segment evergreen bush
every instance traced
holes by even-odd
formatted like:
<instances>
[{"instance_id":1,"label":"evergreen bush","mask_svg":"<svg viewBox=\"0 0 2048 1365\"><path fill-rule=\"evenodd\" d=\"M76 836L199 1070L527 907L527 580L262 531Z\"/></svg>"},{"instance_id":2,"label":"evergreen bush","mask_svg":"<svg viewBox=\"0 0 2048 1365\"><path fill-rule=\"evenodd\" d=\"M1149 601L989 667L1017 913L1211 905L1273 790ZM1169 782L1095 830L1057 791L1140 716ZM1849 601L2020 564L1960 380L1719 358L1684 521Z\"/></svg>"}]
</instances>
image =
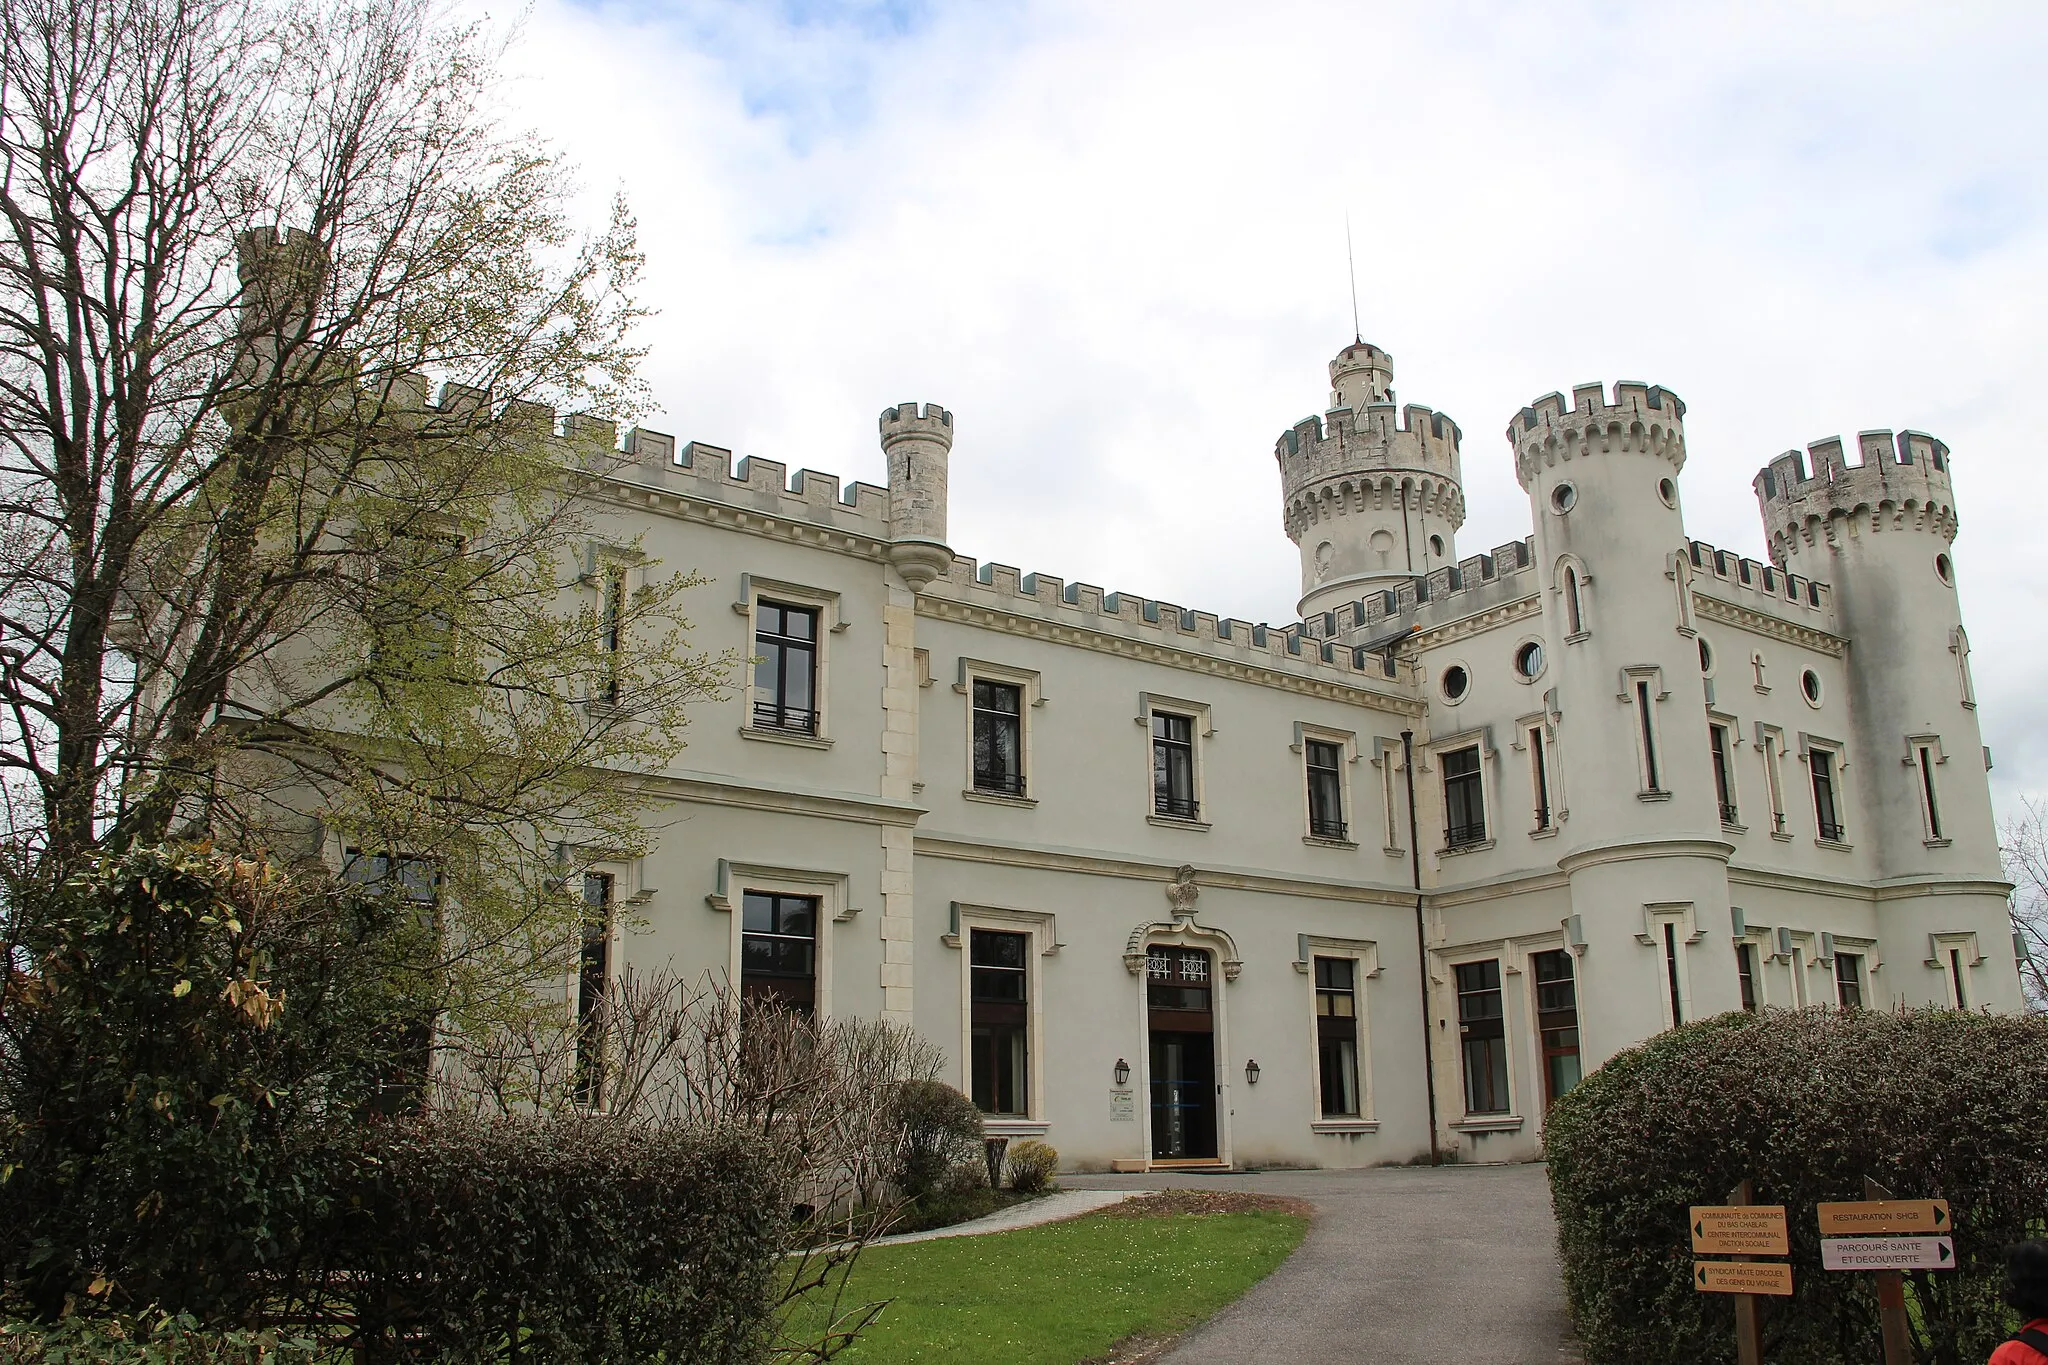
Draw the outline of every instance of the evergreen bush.
<instances>
[{"instance_id":1,"label":"evergreen bush","mask_svg":"<svg viewBox=\"0 0 2048 1365\"><path fill-rule=\"evenodd\" d=\"M895 1116L899 1137L896 1183L907 1198L918 1199L937 1189L958 1167L982 1165L983 1120L980 1112L963 1093L939 1081L914 1080L901 1083L896 1089Z\"/></svg>"},{"instance_id":2,"label":"evergreen bush","mask_svg":"<svg viewBox=\"0 0 2048 1365\"><path fill-rule=\"evenodd\" d=\"M1957 1270L1908 1274L1919 1359L1932 1365L1978 1365L2013 1325L1999 1302L2002 1247L2042 1232L2048 1215L2048 1019L1925 1010L1895 1013L1817 1010L1724 1015L1667 1032L1611 1059L1552 1106L1546 1128L1546 1153L1570 1312L1590 1365L1734 1361L1732 1299L1693 1289L1688 1207L1724 1203L1741 1180L1754 1180L1754 1202L1786 1206L1795 1291L1791 1299L1761 1298L1765 1356L1776 1365L1818 1365L1879 1358L1882 1352L1873 1276L1822 1270L1816 1203L1863 1198L1866 1176L1903 1198L1946 1198L1953 1212Z\"/></svg>"},{"instance_id":3,"label":"evergreen bush","mask_svg":"<svg viewBox=\"0 0 2048 1365\"><path fill-rule=\"evenodd\" d=\"M1008 1164L1011 1188L1021 1194L1033 1194L1049 1189L1059 1164L1059 1153L1051 1145L1037 1140L1026 1140L1015 1145L1008 1153Z\"/></svg>"}]
</instances>

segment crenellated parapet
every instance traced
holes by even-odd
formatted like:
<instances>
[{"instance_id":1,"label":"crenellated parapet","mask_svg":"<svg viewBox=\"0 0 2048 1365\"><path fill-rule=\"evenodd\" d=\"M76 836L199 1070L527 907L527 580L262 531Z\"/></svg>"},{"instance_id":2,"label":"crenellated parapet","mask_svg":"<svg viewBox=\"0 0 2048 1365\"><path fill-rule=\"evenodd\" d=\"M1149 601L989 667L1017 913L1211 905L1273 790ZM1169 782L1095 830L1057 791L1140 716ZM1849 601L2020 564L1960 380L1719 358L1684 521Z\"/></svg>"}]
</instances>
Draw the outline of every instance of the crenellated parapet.
<instances>
[{"instance_id":1,"label":"crenellated parapet","mask_svg":"<svg viewBox=\"0 0 2048 1365\"><path fill-rule=\"evenodd\" d=\"M1385 656L1314 636L1300 624L1278 628L1090 585L955 555L947 571L919 595L920 613L1037 635L1078 646L1128 654L1168 650L1185 661L1198 658L1207 671L1277 673L1308 684L1375 691L1397 705L1408 701L1406 689L1397 684L1398 671Z\"/></svg>"},{"instance_id":2,"label":"crenellated parapet","mask_svg":"<svg viewBox=\"0 0 2048 1365\"><path fill-rule=\"evenodd\" d=\"M1600 383L1575 386L1569 407L1560 393L1548 394L1523 409L1507 429L1521 485L1528 490L1540 470L1599 454L1641 452L1667 459L1675 472L1682 469L1686 455L1682 421L1686 405L1675 394L1657 386L1623 380L1615 385L1612 402Z\"/></svg>"},{"instance_id":3,"label":"crenellated parapet","mask_svg":"<svg viewBox=\"0 0 2048 1365\"><path fill-rule=\"evenodd\" d=\"M1910 530L1930 532L1946 543L1954 539L1958 526L1951 484L1948 447L1937 439L1916 431L1873 430L1859 433L1856 443L1857 464L1849 464L1842 439L1832 437L1811 443L1807 452L1790 451L1772 461L1753 480L1773 562L1782 567L1804 550L1834 544L1842 535Z\"/></svg>"},{"instance_id":4,"label":"crenellated parapet","mask_svg":"<svg viewBox=\"0 0 2048 1365\"><path fill-rule=\"evenodd\" d=\"M1347 501L1410 488L1420 494L1426 487L1442 502L1442 515L1462 524L1460 431L1454 420L1423 406L1411 404L1398 409L1391 403L1374 403L1358 411L1338 407L1319 417L1303 418L1277 440L1274 453L1282 475L1286 522L1291 536L1320 515L1342 513Z\"/></svg>"},{"instance_id":5,"label":"crenellated parapet","mask_svg":"<svg viewBox=\"0 0 2048 1365\"><path fill-rule=\"evenodd\" d=\"M1376 650L1406 634L1447 624L1538 593L1533 537L1499 546L1489 554L1476 555L1343 604L1306 619L1301 627L1311 638L1342 641Z\"/></svg>"}]
</instances>

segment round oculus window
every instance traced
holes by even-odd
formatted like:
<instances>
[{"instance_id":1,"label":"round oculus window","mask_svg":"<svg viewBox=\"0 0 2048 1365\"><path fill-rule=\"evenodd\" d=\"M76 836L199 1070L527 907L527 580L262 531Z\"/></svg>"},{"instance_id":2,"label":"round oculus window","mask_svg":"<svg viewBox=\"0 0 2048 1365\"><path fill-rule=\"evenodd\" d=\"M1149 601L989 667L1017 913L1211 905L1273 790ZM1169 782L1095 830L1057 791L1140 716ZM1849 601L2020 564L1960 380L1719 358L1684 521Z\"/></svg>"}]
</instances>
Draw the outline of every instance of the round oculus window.
<instances>
[{"instance_id":1,"label":"round oculus window","mask_svg":"<svg viewBox=\"0 0 2048 1365\"><path fill-rule=\"evenodd\" d=\"M1461 665L1451 665L1445 669L1441 677L1441 692L1448 701L1455 702L1462 700L1469 690L1470 677L1466 668Z\"/></svg>"},{"instance_id":2,"label":"round oculus window","mask_svg":"<svg viewBox=\"0 0 2048 1365\"><path fill-rule=\"evenodd\" d=\"M1550 500L1553 509L1560 514L1570 511L1577 501L1577 490L1571 482L1562 482L1553 489Z\"/></svg>"},{"instance_id":3,"label":"round oculus window","mask_svg":"<svg viewBox=\"0 0 2048 1365\"><path fill-rule=\"evenodd\" d=\"M1677 489L1674 480L1668 477L1660 478L1657 486L1660 499L1666 506L1676 510L1677 504Z\"/></svg>"},{"instance_id":4,"label":"round oculus window","mask_svg":"<svg viewBox=\"0 0 2048 1365\"><path fill-rule=\"evenodd\" d=\"M1938 553L1935 558L1934 565L1937 576L1944 585L1953 585L1953 573L1952 564L1948 556L1944 553Z\"/></svg>"},{"instance_id":5,"label":"round oculus window","mask_svg":"<svg viewBox=\"0 0 2048 1365\"><path fill-rule=\"evenodd\" d=\"M1514 665L1517 675L1525 681L1534 680L1543 670L1545 661L1542 643L1535 641L1529 641L1521 645L1517 650L1514 657Z\"/></svg>"},{"instance_id":6,"label":"round oculus window","mask_svg":"<svg viewBox=\"0 0 2048 1365\"><path fill-rule=\"evenodd\" d=\"M1801 690L1804 697L1810 705L1817 707L1822 703L1822 685L1818 673L1808 668L1801 673Z\"/></svg>"}]
</instances>

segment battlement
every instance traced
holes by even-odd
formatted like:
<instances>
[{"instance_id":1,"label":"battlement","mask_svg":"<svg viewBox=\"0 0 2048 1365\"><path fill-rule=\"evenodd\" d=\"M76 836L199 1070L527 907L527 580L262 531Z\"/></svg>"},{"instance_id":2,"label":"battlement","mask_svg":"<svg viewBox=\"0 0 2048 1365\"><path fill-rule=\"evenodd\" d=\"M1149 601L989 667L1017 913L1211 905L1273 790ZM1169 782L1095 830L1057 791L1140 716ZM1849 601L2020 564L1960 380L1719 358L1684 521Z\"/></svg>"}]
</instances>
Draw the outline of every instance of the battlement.
<instances>
[{"instance_id":1,"label":"battlement","mask_svg":"<svg viewBox=\"0 0 2048 1365\"><path fill-rule=\"evenodd\" d=\"M885 450L898 441L916 438L933 440L949 448L953 438L952 413L937 404L904 403L884 410L879 419L881 443Z\"/></svg>"},{"instance_id":2,"label":"battlement","mask_svg":"<svg viewBox=\"0 0 2048 1365\"><path fill-rule=\"evenodd\" d=\"M1385 656L1314 636L1300 624L1278 627L1227 617L1078 582L1072 584L1043 573L1023 573L1011 566L954 556L947 572L924 589L927 597L1031 618L1055 627L1110 636L1293 674L1300 677L1399 695L1397 668Z\"/></svg>"},{"instance_id":3,"label":"battlement","mask_svg":"<svg viewBox=\"0 0 2048 1365\"><path fill-rule=\"evenodd\" d=\"M1692 588L1728 602L1784 620L1830 630L1834 604L1830 586L1720 549L1704 542L1688 540L1688 558L1693 569Z\"/></svg>"},{"instance_id":4,"label":"battlement","mask_svg":"<svg viewBox=\"0 0 2048 1365\"><path fill-rule=\"evenodd\" d=\"M1391 403L1372 404L1361 411L1339 408L1298 421L1276 441L1275 456L1282 475L1284 498L1290 503L1318 485L1352 476L1385 470L1426 472L1457 483L1461 477L1460 448L1462 434L1455 421L1426 407L1410 404L1398 409Z\"/></svg>"},{"instance_id":5,"label":"battlement","mask_svg":"<svg viewBox=\"0 0 2048 1365\"><path fill-rule=\"evenodd\" d=\"M1539 469L1595 453L1641 451L1669 459L1675 471L1682 468L1686 457L1682 423L1686 404L1668 389L1633 381L1616 382L1611 403L1601 383L1574 386L1569 408L1560 393L1548 393L1520 411L1506 431L1515 456L1518 479L1526 490Z\"/></svg>"},{"instance_id":6,"label":"battlement","mask_svg":"<svg viewBox=\"0 0 2048 1365\"><path fill-rule=\"evenodd\" d=\"M1410 633L1442 625L1535 593L1539 585L1535 569L1535 544L1532 537L1496 547L1491 553L1466 557L1454 566L1445 566L1309 618L1301 627L1311 638L1344 640L1353 647L1370 646L1375 653Z\"/></svg>"},{"instance_id":7,"label":"battlement","mask_svg":"<svg viewBox=\"0 0 2048 1365\"><path fill-rule=\"evenodd\" d=\"M1782 566L1789 557L1833 534L1831 527L1838 519L1870 518L1872 530L1926 529L1951 542L1958 528L1951 483L1948 447L1934 437L1915 431L1870 430L1859 433L1855 447L1857 463L1851 464L1841 438L1831 437L1810 443L1806 453L1793 449L1769 463L1753 480L1774 563Z\"/></svg>"}]
</instances>

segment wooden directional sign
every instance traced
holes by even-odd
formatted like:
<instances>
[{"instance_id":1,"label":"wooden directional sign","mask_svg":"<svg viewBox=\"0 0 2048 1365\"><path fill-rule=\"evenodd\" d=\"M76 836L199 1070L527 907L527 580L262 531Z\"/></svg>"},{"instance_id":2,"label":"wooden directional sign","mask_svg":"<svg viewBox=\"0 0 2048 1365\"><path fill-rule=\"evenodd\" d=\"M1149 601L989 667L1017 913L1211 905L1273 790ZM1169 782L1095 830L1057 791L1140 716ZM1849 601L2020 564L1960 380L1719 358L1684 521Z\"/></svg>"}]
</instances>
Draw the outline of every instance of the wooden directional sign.
<instances>
[{"instance_id":1,"label":"wooden directional sign","mask_svg":"<svg viewBox=\"0 0 2048 1365\"><path fill-rule=\"evenodd\" d=\"M1908 1237L1872 1237L1826 1238L1822 1240L1823 1266L1828 1271L1951 1270L1956 1266L1952 1239L1948 1237L1912 1236Z\"/></svg>"},{"instance_id":2,"label":"wooden directional sign","mask_svg":"<svg viewBox=\"0 0 2048 1365\"><path fill-rule=\"evenodd\" d=\"M1694 1206L1689 1209L1693 1251L1700 1254L1785 1256L1789 1254L1785 1206L1745 1205Z\"/></svg>"},{"instance_id":3,"label":"wooden directional sign","mask_svg":"<svg viewBox=\"0 0 2048 1365\"><path fill-rule=\"evenodd\" d=\"M1952 1231L1949 1203L1945 1200L1907 1200L1884 1199L1850 1202L1823 1202L1818 1205L1819 1230L1823 1237L1885 1233L1908 1233L1945 1234Z\"/></svg>"},{"instance_id":4,"label":"wooden directional sign","mask_svg":"<svg viewBox=\"0 0 2048 1365\"><path fill-rule=\"evenodd\" d=\"M1790 1296L1793 1292L1791 1268L1788 1264L1768 1262L1695 1261L1695 1288L1702 1292Z\"/></svg>"}]
</instances>

